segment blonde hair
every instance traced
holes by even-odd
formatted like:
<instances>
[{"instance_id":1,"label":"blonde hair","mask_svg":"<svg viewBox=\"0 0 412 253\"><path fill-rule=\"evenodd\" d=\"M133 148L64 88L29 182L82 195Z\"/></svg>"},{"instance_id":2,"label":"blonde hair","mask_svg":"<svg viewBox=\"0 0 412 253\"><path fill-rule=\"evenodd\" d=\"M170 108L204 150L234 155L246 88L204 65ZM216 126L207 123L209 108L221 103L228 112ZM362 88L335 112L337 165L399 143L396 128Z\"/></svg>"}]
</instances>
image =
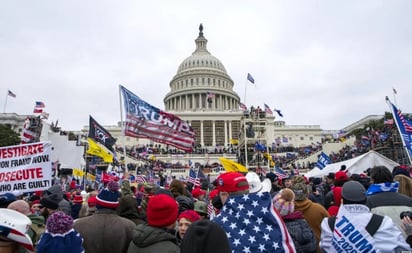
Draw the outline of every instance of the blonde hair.
<instances>
[{"instance_id":1,"label":"blonde hair","mask_svg":"<svg viewBox=\"0 0 412 253\"><path fill-rule=\"evenodd\" d=\"M399 187L398 192L407 196L412 197L412 179L404 175L400 174L399 174L394 177L394 181L400 182L399 183Z\"/></svg>"}]
</instances>

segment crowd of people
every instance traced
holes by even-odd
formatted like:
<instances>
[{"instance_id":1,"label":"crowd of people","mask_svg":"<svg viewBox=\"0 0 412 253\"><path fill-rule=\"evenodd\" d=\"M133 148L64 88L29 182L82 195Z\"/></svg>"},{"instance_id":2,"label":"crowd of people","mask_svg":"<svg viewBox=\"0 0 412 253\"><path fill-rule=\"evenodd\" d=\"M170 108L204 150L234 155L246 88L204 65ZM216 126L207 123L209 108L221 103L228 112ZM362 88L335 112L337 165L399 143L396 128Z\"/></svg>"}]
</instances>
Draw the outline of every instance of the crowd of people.
<instances>
[{"instance_id":1,"label":"crowd of people","mask_svg":"<svg viewBox=\"0 0 412 253\"><path fill-rule=\"evenodd\" d=\"M100 189L88 188L84 190L73 182L67 190L63 185L57 184L44 191L25 194L11 192L0 195L0 252L36 252L40 253L55 252L97 252L122 252L126 253L143 252L221 253L238 252L399 252L411 250L412 242L412 181L408 167L387 168L379 165L368 170L363 174L351 174L343 165L340 170L323 178L306 178L301 175L279 178L271 171L263 178L255 173L225 172L211 183L204 181L197 185L175 179L166 188L150 183L132 184L127 173L118 181L109 181Z\"/></svg>"}]
</instances>

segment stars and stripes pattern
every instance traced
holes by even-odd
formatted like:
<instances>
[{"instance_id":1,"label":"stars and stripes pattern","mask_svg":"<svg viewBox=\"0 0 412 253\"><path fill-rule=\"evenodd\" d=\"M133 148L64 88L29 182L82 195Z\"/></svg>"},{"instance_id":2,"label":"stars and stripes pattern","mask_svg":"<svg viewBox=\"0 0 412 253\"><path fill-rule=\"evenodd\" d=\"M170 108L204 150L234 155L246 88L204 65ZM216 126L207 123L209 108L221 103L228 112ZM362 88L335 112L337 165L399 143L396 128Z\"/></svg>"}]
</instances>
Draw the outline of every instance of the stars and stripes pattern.
<instances>
[{"instance_id":1,"label":"stars and stripes pattern","mask_svg":"<svg viewBox=\"0 0 412 253\"><path fill-rule=\"evenodd\" d=\"M409 153L410 157L412 154L412 121L406 118L396 106L390 102L388 98L387 97L388 104L390 104L392 110L393 116L397 126L405 148L406 148Z\"/></svg>"},{"instance_id":2,"label":"stars and stripes pattern","mask_svg":"<svg viewBox=\"0 0 412 253\"><path fill-rule=\"evenodd\" d=\"M147 180L145 176L143 175L137 175L136 174L135 179L137 183L141 183L143 184L147 182Z\"/></svg>"},{"instance_id":3,"label":"stars and stripes pattern","mask_svg":"<svg viewBox=\"0 0 412 253\"><path fill-rule=\"evenodd\" d=\"M188 182L192 183L195 187L198 186L200 186L200 178L198 176L198 172L197 174L194 170L190 169L189 173Z\"/></svg>"},{"instance_id":4,"label":"stars and stripes pattern","mask_svg":"<svg viewBox=\"0 0 412 253\"><path fill-rule=\"evenodd\" d=\"M272 115L273 115L273 112L267 104L264 104L265 110L266 113Z\"/></svg>"},{"instance_id":5,"label":"stars and stripes pattern","mask_svg":"<svg viewBox=\"0 0 412 253\"><path fill-rule=\"evenodd\" d=\"M188 122L182 120L177 116L161 110L149 104L122 86L120 86L120 90L123 96L126 118L124 134L127 136L138 138L146 138L158 142L170 145L185 151L191 151L193 148L195 140L195 132Z\"/></svg>"},{"instance_id":6,"label":"stars and stripes pattern","mask_svg":"<svg viewBox=\"0 0 412 253\"><path fill-rule=\"evenodd\" d=\"M255 193L236 196L231 196L224 205L220 213L213 221L222 226L228 237L233 252L251 253L258 252L296 252L292 239L281 217L274 209L272 205L272 198L268 192Z\"/></svg>"}]
</instances>

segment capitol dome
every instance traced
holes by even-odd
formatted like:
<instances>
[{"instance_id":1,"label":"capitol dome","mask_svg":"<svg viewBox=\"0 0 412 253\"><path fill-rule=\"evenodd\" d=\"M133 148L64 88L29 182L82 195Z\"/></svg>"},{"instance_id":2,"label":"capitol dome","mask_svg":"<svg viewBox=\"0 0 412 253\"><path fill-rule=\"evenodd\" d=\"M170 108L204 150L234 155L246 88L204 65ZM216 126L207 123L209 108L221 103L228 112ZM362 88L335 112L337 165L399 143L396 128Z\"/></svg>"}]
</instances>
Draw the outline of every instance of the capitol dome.
<instances>
[{"instance_id":1,"label":"capitol dome","mask_svg":"<svg viewBox=\"0 0 412 253\"><path fill-rule=\"evenodd\" d=\"M203 34L203 27L201 23L199 27L199 34L195 41L196 47L195 51L180 64L176 74L170 82L171 91L164 98L165 107L167 111L181 112L190 111L239 111L239 96L233 90L234 82L227 73L225 68L221 61L211 54L207 49L207 40Z\"/></svg>"}]
</instances>

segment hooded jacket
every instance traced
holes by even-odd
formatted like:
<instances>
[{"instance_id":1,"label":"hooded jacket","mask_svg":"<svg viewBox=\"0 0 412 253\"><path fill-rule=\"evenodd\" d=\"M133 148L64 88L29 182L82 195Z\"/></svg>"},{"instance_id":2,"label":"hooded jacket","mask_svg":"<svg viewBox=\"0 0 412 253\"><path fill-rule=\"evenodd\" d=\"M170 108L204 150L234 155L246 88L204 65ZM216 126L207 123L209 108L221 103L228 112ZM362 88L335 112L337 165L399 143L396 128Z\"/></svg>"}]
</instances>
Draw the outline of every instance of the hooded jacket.
<instances>
[{"instance_id":1,"label":"hooded jacket","mask_svg":"<svg viewBox=\"0 0 412 253\"><path fill-rule=\"evenodd\" d=\"M154 252L159 253L179 253L180 249L176 242L176 237L165 229L153 227L144 224L140 224L134 229L133 233L132 242L131 240L127 253L150 253Z\"/></svg>"}]
</instances>

